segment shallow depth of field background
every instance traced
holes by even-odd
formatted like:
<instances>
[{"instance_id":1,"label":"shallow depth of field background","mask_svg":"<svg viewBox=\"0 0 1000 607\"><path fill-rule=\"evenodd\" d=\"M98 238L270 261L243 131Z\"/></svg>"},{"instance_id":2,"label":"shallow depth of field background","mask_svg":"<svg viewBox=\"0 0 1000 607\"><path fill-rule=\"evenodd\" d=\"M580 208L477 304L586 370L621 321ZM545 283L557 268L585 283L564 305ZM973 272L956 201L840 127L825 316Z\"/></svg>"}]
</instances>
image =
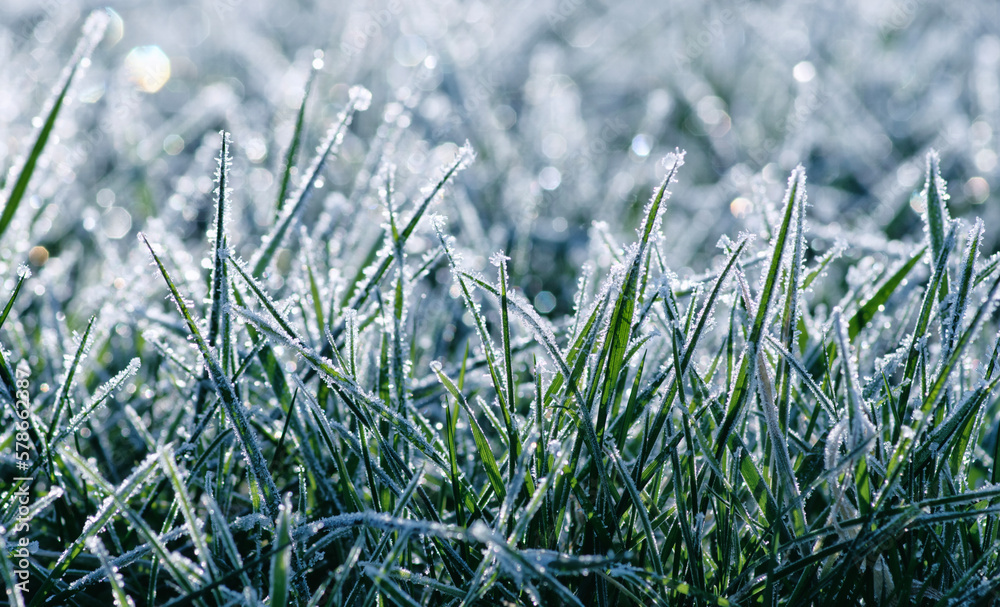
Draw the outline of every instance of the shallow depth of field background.
<instances>
[{"instance_id":1,"label":"shallow depth of field background","mask_svg":"<svg viewBox=\"0 0 1000 607\"><path fill-rule=\"evenodd\" d=\"M325 174L324 204L363 220L382 221L373 197L360 210L342 205L384 114L413 108L409 126L394 143L403 192L411 192L467 138L480 159L461 179L455 195L469 200L462 226L484 250L514 250L519 285L541 310L569 311L577 266L594 236L592 221L607 221L610 240L624 240L661 172L656 160L677 146L688 151L687 163L673 199L665 251L678 274L703 271L720 234L759 230L792 167L801 162L810 175L811 253L822 253L849 229L857 243L869 231L915 240L922 229L910 197L922 186L923 158L930 147L941 151L954 216L981 215L989 226L1000 220L1000 207L986 203L998 185L1000 138L1000 10L989 0L955 3L924 0L821 2L598 2L581 0L486 2L268 2L252 0L214 0L203 2L121 2L114 4L115 18L56 130L62 142L50 148L33 205L48 218L31 244L46 247L49 271L58 272L60 251L105 239L119 241L124 256L153 216L180 239L201 238L212 215L210 166L221 127L234 134L234 229L250 234L269 221L279 173L311 61L323 61L306 115L305 159L344 102L349 85L362 84L374 92L374 108L358 117L341 157ZM0 161L5 170L28 145L32 122L71 51L83 18L95 2L10 0L0 5ZM109 280L96 257L77 269L82 283ZM984 253L996 250L1000 232L989 231ZM55 295L72 285L56 280Z\"/></svg>"}]
</instances>

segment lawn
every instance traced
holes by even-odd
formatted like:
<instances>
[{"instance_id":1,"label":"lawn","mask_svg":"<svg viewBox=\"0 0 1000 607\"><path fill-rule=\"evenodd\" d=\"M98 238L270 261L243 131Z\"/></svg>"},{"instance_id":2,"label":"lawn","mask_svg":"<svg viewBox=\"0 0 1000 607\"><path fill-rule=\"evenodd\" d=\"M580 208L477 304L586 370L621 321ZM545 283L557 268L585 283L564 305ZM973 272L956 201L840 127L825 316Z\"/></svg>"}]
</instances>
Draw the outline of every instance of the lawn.
<instances>
[{"instance_id":1,"label":"lawn","mask_svg":"<svg viewBox=\"0 0 1000 607\"><path fill-rule=\"evenodd\" d=\"M261 0L128 3L99 9L77 0L43 4L13 1L0 10L0 569L2 606L284 605L992 605L1000 601L1000 326L995 305L1000 295L1000 167L1000 7L986 0L956 6L933 0L845 4L723 2L468 2L283 4Z\"/></svg>"}]
</instances>

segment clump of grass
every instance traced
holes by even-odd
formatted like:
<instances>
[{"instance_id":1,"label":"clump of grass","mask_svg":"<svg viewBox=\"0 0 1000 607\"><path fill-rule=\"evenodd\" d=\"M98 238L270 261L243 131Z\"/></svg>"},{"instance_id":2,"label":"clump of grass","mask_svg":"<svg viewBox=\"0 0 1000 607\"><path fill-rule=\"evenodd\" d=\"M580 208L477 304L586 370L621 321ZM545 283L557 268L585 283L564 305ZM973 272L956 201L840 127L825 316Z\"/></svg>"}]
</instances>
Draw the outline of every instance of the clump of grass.
<instances>
[{"instance_id":1,"label":"clump of grass","mask_svg":"<svg viewBox=\"0 0 1000 607\"><path fill-rule=\"evenodd\" d=\"M0 565L9 605L310 605L570 604L574 605L975 604L996 600L1000 445L995 434L998 340L994 309L1000 278L996 257L980 263L983 223L977 220L966 233L950 215L937 154L928 154L924 191L926 242L889 242L873 252L862 248L815 250L808 244L806 168L796 167L764 236L720 240L720 253L687 277L674 274L660 246L680 227L670 217L671 186L683 178L683 152L666 155L663 178L641 215L633 242L593 248L590 269L604 256L616 261L603 272L583 271L573 313L546 318L518 291L516 258L482 248L451 216L462 172L474 159L468 144L434 174L400 182L388 146L373 172L336 156L356 113L368 109L371 94L356 87L294 189L290 176L302 132L301 110L269 225L250 235L233 229L231 139L222 132L211 221L201 242L205 261L184 255L169 231L151 221L132 260L151 264L147 281L132 278L143 303L125 314L101 306L85 319L75 306L24 300L22 273L1 316L4 420L0 446L31 443L31 544L29 593L14 585L16 525L24 481L4 482L0 497ZM343 221L306 212L327 164L366 175L360 197L382 208L384 223ZM27 430L14 426L18 389L15 367L31 377ZM15 184L2 217L15 213L35 164ZM843 284L832 267L862 274ZM489 257L497 278L480 273Z\"/></svg>"}]
</instances>

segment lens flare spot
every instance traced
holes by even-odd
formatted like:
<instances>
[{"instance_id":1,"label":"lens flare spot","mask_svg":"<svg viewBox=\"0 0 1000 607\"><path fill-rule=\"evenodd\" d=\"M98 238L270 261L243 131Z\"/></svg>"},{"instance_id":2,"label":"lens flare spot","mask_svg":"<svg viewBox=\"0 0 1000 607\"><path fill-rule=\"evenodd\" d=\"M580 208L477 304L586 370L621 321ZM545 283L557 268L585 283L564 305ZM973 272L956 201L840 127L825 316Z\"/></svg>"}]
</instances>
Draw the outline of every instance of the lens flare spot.
<instances>
[{"instance_id":1,"label":"lens flare spot","mask_svg":"<svg viewBox=\"0 0 1000 607\"><path fill-rule=\"evenodd\" d=\"M730 209L732 214L737 217L744 217L752 210L753 204L749 199L742 197L736 197L730 204Z\"/></svg>"},{"instance_id":2,"label":"lens flare spot","mask_svg":"<svg viewBox=\"0 0 1000 607\"><path fill-rule=\"evenodd\" d=\"M154 93L158 91L164 86L171 76L171 63L169 58L158 46L152 45L134 47L125 58L125 67L128 77L136 86L140 90L147 93Z\"/></svg>"}]
</instances>

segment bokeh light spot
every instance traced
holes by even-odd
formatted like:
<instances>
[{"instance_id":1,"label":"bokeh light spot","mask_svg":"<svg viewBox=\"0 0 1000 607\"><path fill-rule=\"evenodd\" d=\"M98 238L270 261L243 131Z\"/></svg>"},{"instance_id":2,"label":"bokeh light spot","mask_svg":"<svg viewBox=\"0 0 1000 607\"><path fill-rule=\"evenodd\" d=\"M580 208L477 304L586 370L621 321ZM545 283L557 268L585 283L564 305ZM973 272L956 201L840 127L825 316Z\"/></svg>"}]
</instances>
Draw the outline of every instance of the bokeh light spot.
<instances>
[{"instance_id":1,"label":"bokeh light spot","mask_svg":"<svg viewBox=\"0 0 1000 607\"><path fill-rule=\"evenodd\" d=\"M141 91L148 93L154 93L158 91L164 86L171 76L171 65L169 57L157 46L153 45L134 47L125 58L125 68L129 78Z\"/></svg>"},{"instance_id":2,"label":"bokeh light spot","mask_svg":"<svg viewBox=\"0 0 1000 607\"><path fill-rule=\"evenodd\" d=\"M816 70L813 64L808 61L803 61L796 64L793 69L793 76L796 81L803 83L809 82L815 78L816 74Z\"/></svg>"},{"instance_id":3,"label":"bokeh light spot","mask_svg":"<svg viewBox=\"0 0 1000 607\"><path fill-rule=\"evenodd\" d=\"M49 252L45 247L38 245L40 246L35 246L30 249L28 254L28 258L32 265L37 266L43 266L49 258Z\"/></svg>"}]
</instances>

